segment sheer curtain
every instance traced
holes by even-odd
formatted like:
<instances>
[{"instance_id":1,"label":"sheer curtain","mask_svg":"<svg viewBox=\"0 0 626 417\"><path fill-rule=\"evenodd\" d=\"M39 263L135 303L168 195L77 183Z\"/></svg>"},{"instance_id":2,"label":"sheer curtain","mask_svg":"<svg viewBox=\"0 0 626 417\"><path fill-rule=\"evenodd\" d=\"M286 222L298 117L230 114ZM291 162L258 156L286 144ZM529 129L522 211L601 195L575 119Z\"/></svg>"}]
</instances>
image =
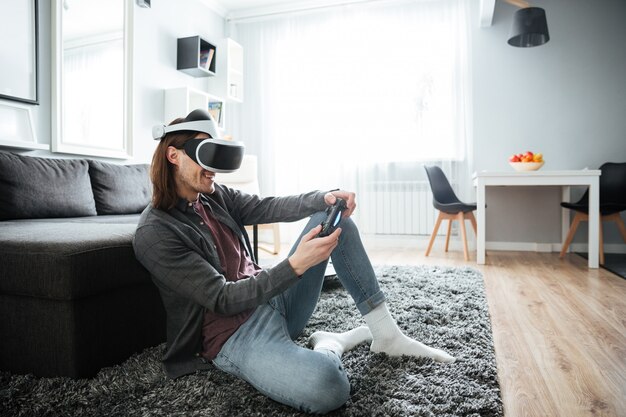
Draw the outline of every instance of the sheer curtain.
<instances>
[{"instance_id":1,"label":"sheer curtain","mask_svg":"<svg viewBox=\"0 0 626 417\"><path fill-rule=\"evenodd\" d=\"M238 22L235 27L236 37L245 49L246 99L241 108L237 136L247 144L250 152L258 154L262 194L293 194L312 189L344 188L357 191L359 200L356 221L364 224L380 204L377 184L401 184L397 192L406 192L406 184L425 183L423 163L440 163L451 177L459 178L467 171L468 137L468 114L466 23L466 8L464 0L432 0L428 1L386 1L340 7L303 14L290 14L254 22ZM367 232L380 233L370 226L364 225ZM407 203L406 212L397 215L408 216L411 209ZM415 228L405 228L405 233L413 233ZM416 210L411 216L425 216Z\"/></svg>"}]
</instances>

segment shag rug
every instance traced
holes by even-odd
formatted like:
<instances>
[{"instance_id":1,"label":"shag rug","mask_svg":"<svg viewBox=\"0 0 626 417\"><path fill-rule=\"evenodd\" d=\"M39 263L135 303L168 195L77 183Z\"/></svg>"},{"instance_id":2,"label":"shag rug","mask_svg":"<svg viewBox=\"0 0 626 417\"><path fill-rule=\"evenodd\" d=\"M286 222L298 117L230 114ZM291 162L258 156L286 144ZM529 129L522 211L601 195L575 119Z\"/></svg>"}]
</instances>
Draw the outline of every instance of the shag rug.
<instances>
[{"instance_id":1,"label":"shag rug","mask_svg":"<svg viewBox=\"0 0 626 417\"><path fill-rule=\"evenodd\" d=\"M457 358L454 364L441 364L425 358L394 358L369 352L368 346L362 344L342 357L352 385L351 401L328 415L335 416L503 416L503 411L498 382L490 322L481 273L472 269L429 266L379 266L376 270L390 310L406 334L434 347L442 348ZM164 344L144 350L120 365L103 369L92 379L42 378L0 372L0 416L302 416L300 412L266 398L246 383L215 369L172 380L166 378L159 361ZM316 330L343 331L364 324L351 299L335 278L325 284L317 310L297 343L305 345L310 334Z\"/></svg>"}]
</instances>

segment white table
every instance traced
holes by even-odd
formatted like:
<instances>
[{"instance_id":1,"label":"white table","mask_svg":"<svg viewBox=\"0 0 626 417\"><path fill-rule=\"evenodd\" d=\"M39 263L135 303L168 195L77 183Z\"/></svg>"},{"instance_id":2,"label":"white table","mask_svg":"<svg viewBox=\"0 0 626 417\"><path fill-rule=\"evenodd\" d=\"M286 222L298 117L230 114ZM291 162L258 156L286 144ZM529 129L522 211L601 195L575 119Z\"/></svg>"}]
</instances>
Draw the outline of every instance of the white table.
<instances>
[{"instance_id":1,"label":"white table","mask_svg":"<svg viewBox=\"0 0 626 417\"><path fill-rule=\"evenodd\" d=\"M588 264L589 268L599 268L599 262L599 184L600 170L577 170L555 171L540 171L518 172L514 171L506 172L496 172L482 171L474 174L473 181L477 189L477 264L485 264L486 214L486 187L491 186L561 186L563 201L570 201L570 186L589 186L589 203ZM562 243L569 228L569 209L562 208Z\"/></svg>"}]
</instances>

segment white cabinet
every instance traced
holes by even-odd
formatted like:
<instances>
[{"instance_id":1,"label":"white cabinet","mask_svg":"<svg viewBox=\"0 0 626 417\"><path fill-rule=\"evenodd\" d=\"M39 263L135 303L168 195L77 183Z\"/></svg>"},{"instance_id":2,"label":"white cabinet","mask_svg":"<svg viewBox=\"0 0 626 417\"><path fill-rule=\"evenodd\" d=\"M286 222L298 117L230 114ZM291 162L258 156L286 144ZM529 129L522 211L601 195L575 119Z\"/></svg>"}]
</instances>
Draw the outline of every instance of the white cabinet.
<instances>
[{"instance_id":1,"label":"white cabinet","mask_svg":"<svg viewBox=\"0 0 626 417\"><path fill-rule=\"evenodd\" d=\"M225 102L221 97L212 95L202 91L188 87L179 87L165 90L164 103L164 123L168 124L175 119L179 117L185 117L187 114L196 109L203 109L209 111L215 119L220 129L224 129L225 113Z\"/></svg>"},{"instance_id":2,"label":"white cabinet","mask_svg":"<svg viewBox=\"0 0 626 417\"><path fill-rule=\"evenodd\" d=\"M225 38L219 43L217 48L216 77L210 81L211 90L214 91L229 101L238 102L242 102L244 90L243 75L243 47L239 44L230 38Z\"/></svg>"}]
</instances>

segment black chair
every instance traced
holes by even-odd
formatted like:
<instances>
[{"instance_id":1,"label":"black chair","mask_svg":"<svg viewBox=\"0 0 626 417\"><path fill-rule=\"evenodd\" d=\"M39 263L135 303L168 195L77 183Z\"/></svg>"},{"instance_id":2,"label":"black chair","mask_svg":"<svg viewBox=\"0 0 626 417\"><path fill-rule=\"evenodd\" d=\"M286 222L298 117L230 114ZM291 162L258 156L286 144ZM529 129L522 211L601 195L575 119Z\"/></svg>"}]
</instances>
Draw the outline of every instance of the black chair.
<instances>
[{"instance_id":1,"label":"black chair","mask_svg":"<svg viewBox=\"0 0 626 417\"><path fill-rule=\"evenodd\" d=\"M626 163L605 163L600 167L601 175L599 180L600 200L600 225L599 229L600 233L600 264L604 264L604 256L602 230L602 224L606 221L615 221L625 242L626 240L626 226L620 215L622 211L626 210ZM589 209L588 196L589 191L588 189L577 203L562 202L560 206L576 211L576 214L570 228L560 254L561 259L565 254L574 236L578 226L581 221L588 221L588 213Z\"/></svg>"},{"instance_id":2,"label":"black chair","mask_svg":"<svg viewBox=\"0 0 626 417\"><path fill-rule=\"evenodd\" d=\"M475 233L477 233L476 221L473 212L477 207L476 203L466 204L458 199L443 171L437 166L424 166L430 185L433 195L433 206L440 211L426 251L425 256L429 255L440 225L443 220L449 220L446 239L445 249L446 253L448 250L452 221L459 220L462 235L465 261L469 260L465 225L464 220L470 220Z\"/></svg>"}]
</instances>

